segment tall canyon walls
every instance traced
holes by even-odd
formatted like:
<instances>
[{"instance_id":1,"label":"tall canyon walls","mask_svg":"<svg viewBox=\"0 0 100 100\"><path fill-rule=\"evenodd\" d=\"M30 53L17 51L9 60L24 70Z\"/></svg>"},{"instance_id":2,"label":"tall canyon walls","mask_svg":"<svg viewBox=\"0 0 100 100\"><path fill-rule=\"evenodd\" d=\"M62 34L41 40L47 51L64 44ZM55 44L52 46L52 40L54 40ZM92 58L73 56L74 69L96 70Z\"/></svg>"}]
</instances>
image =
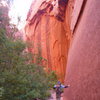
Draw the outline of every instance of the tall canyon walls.
<instances>
[{"instance_id":1,"label":"tall canyon walls","mask_svg":"<svg viewBox=\"0 0 100 100\"><path fill-rule=\"evenodd\" d=\"M52 70L56 71L57 75L62 82L65 78L65 85L69 84L72 85L68 88L64 90L64 100L99 100L100 98L100 67L100 36L99 34L100 30L100 5L99 7L100 1L98 0L34 0L34 1L31 6L27 19L27 23L25 27L25 31L26 39L27 42L31 43L31 46L27 49L34 54L40 53L40 54L43 58L47 59L47 63L43 62L45 66L45 70Z\"/></svg>"}]
</instances>

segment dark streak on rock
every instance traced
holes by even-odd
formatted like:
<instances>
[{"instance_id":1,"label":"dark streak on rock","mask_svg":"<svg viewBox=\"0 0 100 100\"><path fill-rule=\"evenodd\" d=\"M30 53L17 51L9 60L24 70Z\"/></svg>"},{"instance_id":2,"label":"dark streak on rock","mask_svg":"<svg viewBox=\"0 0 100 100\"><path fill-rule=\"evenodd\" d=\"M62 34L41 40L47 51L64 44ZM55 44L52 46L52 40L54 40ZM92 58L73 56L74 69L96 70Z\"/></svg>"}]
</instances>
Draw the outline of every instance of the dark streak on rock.
<instances>
[{"instance_id":1,"label":"dark streak on rock","mask_svg":"<svg viewBox=\"0 0 100 100\"><path fill-rule=\"evenodd\" d=\"M31 25L35 23L35 29L34 29L34 33L40 21L42 16L46 14L48 15L53 10L53 6L51 2L46 2L45 0L40 6L40 7L39 7L40 9L37 12L36 14L33 16L33 18L30 20L30 24L29 25ZM65 17L66 4L67 5L68 0L58 0L58 9L59 11L58 11L59 13L55 16L58 21L63 22ZM41 9L41 7L46 6L44 9ZM36 23L35 22L36 22Z\"/></svg>"},{"instance_id":2,"label":"dark streak on rock","mask_svg":"<svg viewBox=\"0 0 100 100\"><path fill-rule=\"evenodd\" d=\"M31 20L30 22L32 22L28 25L31 25L36 22L35 28L34 31L34 33L40 21L42 16L43 16L44 13L46 13L45 10L39 10L34 16Z\"/></svg>"},{"instance_id":3,"label":"dark streak on rock","mask_svg":"<svg viewBox=\"0 0 100 100\"><path fill-rule=\"evenodd\" d=\"M53 5L44 1L41 5L40 7L41 9L42 5L46 3L47 6L43 9L42 10L38 10L37 12L30 21L30 24L28 25L31 25L36 22L35 28L34 31L34 33L36 29L41 19L41 18L43 15L48 13L49 12L50 13L53 9Z\"/></svg>"},{"instance_id":4,"label":"dark streak on rock","mask_svg":"<svg viewBox=\"0 0 100 100\"><path fill-rule=\"evenodd\" d=\"M58 15L56 15L57 20L61 21L62 23L64 21L65 17L65 13L68 0L58 0L58 7L59 5L58 10L59 10L58 13L59 11Z\"/></svg>"}]
</instances>

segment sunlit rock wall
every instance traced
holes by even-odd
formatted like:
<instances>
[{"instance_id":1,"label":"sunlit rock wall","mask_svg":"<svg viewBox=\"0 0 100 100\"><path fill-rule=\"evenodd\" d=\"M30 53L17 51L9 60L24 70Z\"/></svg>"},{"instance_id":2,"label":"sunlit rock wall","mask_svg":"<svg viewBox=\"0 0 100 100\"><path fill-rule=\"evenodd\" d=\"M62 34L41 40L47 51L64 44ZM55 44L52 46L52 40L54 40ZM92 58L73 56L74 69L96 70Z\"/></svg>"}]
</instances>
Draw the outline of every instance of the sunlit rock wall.
<instances>
[{"instance_id":1,"label":"sunlit rock wall","mask_svg":"<svg viewBox=\"0 0 100 100\"><path fill-rule=\"evenodd\" d=\"M68 56L68 62L66 72L65 84L70 84L71 86L64 91L64 100L100 100L100 0L76 0L72 16L70 28L71 29L71 33L74 34L72 42L70 48Z\"/></svg>"},{"instance_id":2,"label":"sunlit rock wall","mask_svg":"<svg viewBox=\"0 0 100 100\"><path fill-rule=\"evenodd\" d=\"M34 54L35 54L39 53L43 58L47 59L47 62L43 62L43 63L46 67L45 66L45 70L51 71L52 70L56 71L59 79L63 81L64 79L66 67L66 64L68 52L71 36L68 36L66 28L65 18L65 12L67 4L68 3L67 0L35 0L32 4L29 12L27 18L27 23L25 27L26 41L28 41L32 45L27 49ZM68 25L70 24L68 23L67 23ZM69 29L68 31L70 31Z\"/></svg>"},{"instance_id":3,"label":"sunlit rock wall","mask_svg":"<svg viewBox=\"0 0 100 100\"><path fill-rule=\"evenodd\" d=\"M99 36L100 28L100 1L98 0L34 0L34 1L31 6L27 19L27 23L25 27L25 37L27 42L31 43L30 48L29 46L28 51L33 53L34 54L39 54L48 61L41 63L45 66L45 70L49 71L54 70L57 74L59 78L63 81L64 79L65 74L66 74L65 81L65 85L70 84L71 86L64 91L64 100L100 100L100 47L100 34Z\"/></svg>"}]
</instances>

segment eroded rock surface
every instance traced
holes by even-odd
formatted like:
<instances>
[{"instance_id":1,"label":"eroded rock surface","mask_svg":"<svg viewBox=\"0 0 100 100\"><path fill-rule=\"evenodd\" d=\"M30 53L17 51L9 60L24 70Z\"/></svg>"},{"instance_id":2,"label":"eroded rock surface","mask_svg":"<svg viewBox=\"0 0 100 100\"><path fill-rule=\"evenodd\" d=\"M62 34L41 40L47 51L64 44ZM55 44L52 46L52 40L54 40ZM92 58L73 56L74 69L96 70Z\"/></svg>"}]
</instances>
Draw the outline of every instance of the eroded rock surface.
<instances>
[{"instance_id":1,"label":"eroded rock surface","mask_svg":"<svg viewBox=\"0 0 100 100\"><path fill-rule=\"evenodd\" d=\"M31 6L30 10L28 14L27 21L27 25L25 26L26 40L27 41L31 43L32 45L29 49L29 51L35 53L35 54L41 51L40 53L43 58L47 59L47 63L42 63L47 67L44 69L48 70L52 70L56 71L57 74L60 79L61 80L63 81L64 79L66 66L67 56L68 51L69 47L70 40L66 34L65 25L65 12L68 0L37 0L36 1L35 0ZM34 10L35 8L35 12Z\"/></svg>"},{"instance_id":2,"label":"eroded rock surface","mask_svg":"<svg viewBox=\"0 0 100 100\"><path fill-rule=\"evenodd\" d=\"M84 0L83 6L80 14L80 18L79 18L73 33L74 35L73 39L72 44L69 51L68 61L66 73L65 83L71 85L70 88L66 89L65 88L64 96L64 100L100 100L100 4L99 6L100 2L99 0ZM76 11L77 12L80 8L78 6L73 10ZM74 2L78 4L81 2ZM75 19L77 19L76 18L72 18ZM73 13L76 14L75 12ZM76 17L76 15L74 16Z\"/></svg>"},{"instance_id":3,"label":"eroded rock surface","mask_svg":"<svg viewBox=\"0 0 100 100\"><path fill-rule=\"evenodd\" d=\"M64 94L64 100L99 100L100 98L100 59L100 34L99 36L100 30L100 5L99 7L100 1L98 0L35 0L31 6L27 19L27 23L25 27L26 39L26 41L31 42L31 47L27 49L34 54L39 53L43 58L47 59L47 63L43 62L43 66L44 64L47 71L52 70L56 71L57 75L63 82L65 74L66 74L65 80L65 84L71 84L70 88L65 89Z\"/></svg>"}]
</instances>

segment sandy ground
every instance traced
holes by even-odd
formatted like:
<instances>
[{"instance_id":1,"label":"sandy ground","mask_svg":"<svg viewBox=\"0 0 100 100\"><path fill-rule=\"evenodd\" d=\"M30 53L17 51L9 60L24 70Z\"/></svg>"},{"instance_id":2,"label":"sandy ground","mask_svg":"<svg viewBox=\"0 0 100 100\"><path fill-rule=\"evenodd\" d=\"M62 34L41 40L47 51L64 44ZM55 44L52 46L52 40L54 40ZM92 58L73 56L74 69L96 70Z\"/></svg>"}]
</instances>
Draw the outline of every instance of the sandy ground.
<instances>
[{"instance_id":1,"label":"sandy ground","mask_svg":"<svg viewBox=\"0 0 100 100\"><path fill-rule=\"evenodd\" d=\"M51 91L51 97L47 100L56 100L56 93L53 91ZM63 100L63 97L61 97L61 100Z\"/></svg>"}]
</instances>

